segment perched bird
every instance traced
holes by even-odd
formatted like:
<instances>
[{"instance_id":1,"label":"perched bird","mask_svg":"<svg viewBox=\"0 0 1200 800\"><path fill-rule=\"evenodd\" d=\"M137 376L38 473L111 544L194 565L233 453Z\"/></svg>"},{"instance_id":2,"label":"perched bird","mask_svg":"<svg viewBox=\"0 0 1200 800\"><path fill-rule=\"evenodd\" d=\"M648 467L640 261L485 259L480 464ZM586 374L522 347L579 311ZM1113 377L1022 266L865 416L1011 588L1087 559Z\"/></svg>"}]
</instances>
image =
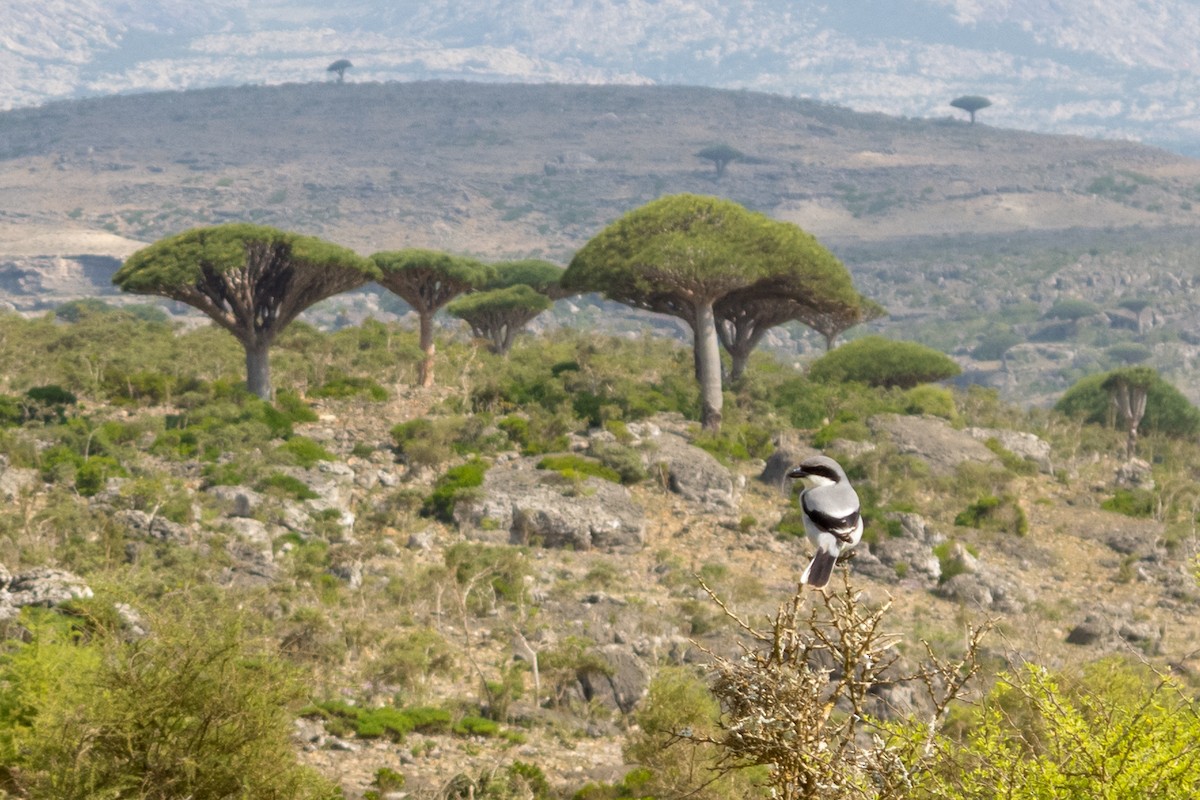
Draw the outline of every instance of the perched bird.
<instances>
[{"instance_id":1,"label":"perched bird","mask_svg":"<svg viewBox=\"0 0 1200 800\"><path fill-rule=\"evenodd\" d=\"M808 584L816 588L824 587L829 581L833 567L843 553L858 544L863 532L859 498L850 484L842 467L834 460L825 456L815 456L805 460L787 474L789 478L805 480L806 488L800 493L800 505L807 535L816 547L816 552L800 579L800 584Z\"/></svg>"}]
</instances>

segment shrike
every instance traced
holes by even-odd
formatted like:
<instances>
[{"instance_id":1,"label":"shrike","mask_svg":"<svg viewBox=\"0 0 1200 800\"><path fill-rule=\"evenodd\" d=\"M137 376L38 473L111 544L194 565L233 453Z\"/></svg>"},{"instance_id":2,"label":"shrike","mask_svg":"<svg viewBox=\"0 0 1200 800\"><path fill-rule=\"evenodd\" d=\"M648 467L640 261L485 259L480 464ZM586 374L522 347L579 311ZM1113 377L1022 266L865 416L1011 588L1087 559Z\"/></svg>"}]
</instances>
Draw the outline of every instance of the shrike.
<instances>
[{"instance_id":1,"label":"shrike","mask_svg":"<svg viewBox=\"0 0 1200 800\"><path fill-rule=\"evenodd\" d=\"M817 550L801 577L799 582L819 589L827 584L840 555L860 542L863 531L859 498L851 486L843 469L835 460L825 456L813 456L788 473L789 478L805 480L806 486L799 498L806 534Z\"/></svg>"}]
</instances>

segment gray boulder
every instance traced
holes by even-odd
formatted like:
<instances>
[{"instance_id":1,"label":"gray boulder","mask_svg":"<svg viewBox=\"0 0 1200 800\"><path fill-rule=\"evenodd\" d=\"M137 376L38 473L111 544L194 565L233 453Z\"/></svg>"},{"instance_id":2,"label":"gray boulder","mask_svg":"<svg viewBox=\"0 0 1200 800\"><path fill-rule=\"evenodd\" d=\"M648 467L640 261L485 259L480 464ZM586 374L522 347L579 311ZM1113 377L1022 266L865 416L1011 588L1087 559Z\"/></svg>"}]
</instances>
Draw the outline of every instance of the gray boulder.
<instances>
[{"instance_id":1,"label":"gray boulder","mask_svg":"<svg viewBox=\"0 0 1200 800\"><path fill-rule=\"evenodd\" d=\"M77 599L85 599L93 597L93 592L81 578L67 571L55 568L43 567L28 570L13 576L6 587L6 603L14 607L35 606L53 607Z\"/></svg>"},{"instance_id":2,"label":"gray boulder","mask_svg":"<svg viewBox=\"0 0 1200 800\"><path fill-rule=\"evenodd\" d=\"M579 679L584 699L598 702L607 707L629 714L645 693L649 682L649 667L633 653L630 647L623 645L608 645L597 649L598 654L608 668L607 672L589 671L580 673Z\"/></svg>"},{"instance_id":3,"label":"gray boulder","mask_svg":"<svg viewBox=\"0 0 1200 800\"><path fill-rule=\"evenodd\" d=\"M738 504L736 485L733 474L708 452L692 445L682 436L665 432L649 440L653 448L646 458L650 465L665 464L668 475L668 483L670 490L691 501L701 504L713 510L726 510L736 508Z\"/></svg>"},{"instance_id":4,"label":"gray boulder","mask_svg":"<svg viewBox=\"0 0 1200 800\"><path fill-rule=\"evenodd\" d=\"M877 437L891 442L901 454L914 455L928 463L931 471L938 475L951 475L959 465L968 462L974 462L997 466L1001 465L1000 459L981 442L965 432L954 429L943 419L931 416L907 416L895 414L879 414L868 420L868 425Z\"/></svg>"},{"instance_id":5,"label":"gray boulder","mask_svg":"<svg viewBox=\"0 0 1200 800\"><path fill-rule=\"evenodd\" d=\"M820 453L813 448L797 445L785 445L777 448L768 458L762 472L759 476L759 480L784 492L790 491L792 480L787 477L788 472L807 458Z\"/></svg>"},{"instance_id":6,"label":"gray boulder","mask_svg":"<svg viewBox=\"0 0 1200 800\"><path fill-rule=\"evenodd\" d=\"M149 514L137 509L123 509L114 513L114 518L128 527L131 532L140 537L170 542L176 544L190 544L193 539L192 530L187 526L173 522L163 517Z\"/></svg>"},{"instance_id":7,"label":"gray boulder","mask_svg":"<svg viewBox=\"0 0 1200 800\"><path fill-rule=\"evenodd\" d=\"M994 438L1004 449L1018 456L1035 462L1042 473L1052 472L1051 447L1049 443L1032 433L1002 429L970 427L964 431L982 443Z\"/></svg>"},{"instance_id":8,"label":"gray boulder","mask_svg":"<svg viewBox=\"0 0 1200 800\"><path fill-rule=\"evenodd\" d=\"M589 477L575 482L552 471L536 469L537 458L521 458L497 465L488 470L478 498L460 501L455 508L455 520L471 538L492 539L519 544L539 544L544 547L586 550L632 551L644 546L645 512L633 499L625 487L605 480Z\"/></svg>"},{"instance_id":9,"label":"gray boulder","mask_svg":"<svg viewBox=\"0 0 1200 800\"><path fill-rule=\"evenodd\" d=\"M254 490L239 486L213 486L206 490L206 493L216 498L228 506L230 516L241 518L252 517L261 506L263 502L263 496Z\"/></svg>"},{"instance_id":10,"label":"gray boulder","mask_svg":"<svg viewBox=\"0 0 1200 800\"><path fill-rule=\"evenodd\" d=\"M6 457L0 463L0 498L8 502L12 502L24 493L33 489L41 482L38 471L30 468L19 468L9 467Z\"/></svg>"},{"instance_id":11,"label":"gray boulder","mask_svg":"<svg viewBox=\"0 0 1200 800\"><path fill-rule=\"evenodd\" d=\"M853 568L879 580L895 580L899 578L915 581L924 588L931 588L937 585L942 575L941 562L933 551L934 547L944 541L945 537L917 513L897 512L888 515L889 521L895 522L898 535L892 535L881 532L869 546L863 546L875 560L859 557Z\"/></svg>"}]
</instances>

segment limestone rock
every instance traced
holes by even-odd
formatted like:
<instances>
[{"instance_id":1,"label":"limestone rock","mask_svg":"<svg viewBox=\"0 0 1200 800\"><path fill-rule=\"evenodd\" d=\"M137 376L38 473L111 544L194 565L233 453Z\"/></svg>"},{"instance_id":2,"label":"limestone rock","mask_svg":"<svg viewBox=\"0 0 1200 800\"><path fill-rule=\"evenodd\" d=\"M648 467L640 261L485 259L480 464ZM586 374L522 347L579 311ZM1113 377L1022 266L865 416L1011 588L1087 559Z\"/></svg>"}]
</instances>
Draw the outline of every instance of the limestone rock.
<instances>
[{"instance_id":1,"label":"limestone rock","mask_svg":"<svg viewBox=\"0 0 1200 800\"><path fill-rule=\"evenodd\" d=\"M943 419L930 416L907 416L895 414L880 414L871 418L867 423L877 437L891 441L901 454L913 455L927 462L932 472L938 475L950 475L961 463L974 462L997 466L1001 464L999 458L982 443L967 433L953 428Z\"/></svg>"},{"instance_id":2,"label":"limestone rock","mask_svg":"<svg viewBox=\"0 0 1200 800\"><path fill-rule=\"evenodd\" d=\"M254 490L241 486L213 486L205 491L210 495L217 498L228 505L230 516L244 518L253 516L263 502L263 496Z\"/></svg>"},{"instance_id":3,"label":"limestone rock","mask_svg":"<svg viewBox=\"0 0 1200 800\"><path fill-rule=\"evenodd\" d=\"M777 448L768 458L762 472L759 476L760 481L786 492L791 488L792 480L787 477L787 472L799 465L804 459L820 453L813 448L796 445L786 445Z\"/></svg>"},{"instance_id":4,"label":"limestone rock","mask_svg":"<svg viewBox=\"0 0 1200 800\"><path fill-rule=\"evenodd\" d=\"M13 576L7 587L7 603L17 608L32 605L50 607L56 606L71 600L92 598L93 592L81 578L67 571L55 568L44 567L31 569Z\"/></svg>"},{"instance_id":5,"label":"limestone rock","mask_svg":"<svg viewBox=\"0 0 1200 800\"><path fill-rule=\"evenodd\" d=\"M670 490L685 498L714 510L737 508L738 503L736 486L732 473L708 452L692 445L683 437L676 434L664 433L651 440L654 450L647 456L650 464L661 463L666 465Z\"/></svg>"},{"instance_id":6,"label":"limestone rock","mask_svg":"<svg viewBox=\"0 0 1200 800\"><path fill-rule=\"evenodd\" d=\"M1018 456L1035 462L1042 473L1052 472L1051 447L1049 443L1032 433L1002 429L970 427L965 432L983 443L990 439L995 439L1002 447Z\"/></svg>"},{"instance_id":7,"label":"limestone rock","mask_svg":"<svg viewBox=\"0 0 1200 800\"><path fill-rule=\"evenodd\" d=\"M479 499L458 502L454 520L474 538L499 540L519 544L539 544L544 547L625 551L640 549L644 542L644 510L632 499L626 487L594 477L573 482L552 471L536 469L537 458L522 458L492 467L486 474Z\"/></svg>"}]
</instances>

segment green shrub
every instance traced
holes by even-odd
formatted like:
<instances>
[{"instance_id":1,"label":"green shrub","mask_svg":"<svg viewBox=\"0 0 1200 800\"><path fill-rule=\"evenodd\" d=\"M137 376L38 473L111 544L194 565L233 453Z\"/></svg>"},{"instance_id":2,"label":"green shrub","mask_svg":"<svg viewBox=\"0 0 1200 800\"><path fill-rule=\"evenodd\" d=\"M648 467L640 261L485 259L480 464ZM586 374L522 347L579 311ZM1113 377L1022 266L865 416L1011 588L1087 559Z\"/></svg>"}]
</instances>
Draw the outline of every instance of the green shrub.
<instances>
[{"instance_id":1,"label":"green shrub","mask_svg":"<svg viewBox=\"0 0 1200 800\"><path fill-rule=\"evenodd\" d=\"M849 414L845 414L821 427L813 436L813 446L817 448L825 448L838 439L845 439L851 441L870 441L872 434L866 422Z\"/></svg>"},{"instance_id":2,"label":"green shrub","mask_svg":"<svg viewBox=\"0 0 1200 800\"><path fill-rule=\"evenodd\" d=\"M464 498L473 494L483 483L485 473L490 465L478 458L462 465L451 468L435 481L433 492L426 500L422 509L423 514L434 517L445 522L453 522L453 513L455 505Z\"/></svg>"},{"instance_id":3,"label":"green shrub","mask_svg":"<svg viewBox=\"0 0 1200 800\"><path fill-rule=\"evenodd\" d=\"M764 427L748 423L730 423L722 426L721 430L714 434L705 432L698 435L693 439L692 444L705 450L724 462L748 460L752 458L765 459L773 452L772 431Z\"/></svg>"},{"instance_id":4,"label":"green shrub","mask_svg":"<svg viewBox=\"0 0 1200 800\"><path fill-rule=\"evenodd\" d=\"M754 770L723 771L717 768L721 761L722 749L711 742L723 736L719 727L720 709L705 682L690 669L682 667L666 667L660 669L651 680L645 697L632 714L637 727L630 732L624 754L627 761L645 768L633 781L637 786L636 797L693 797L699 800L730 800L761 796L755 786ZM689 737L678 737L680 731L691 732Z\"/></svg>"},{"instance_id":5,"label":"green shrub","mask_svg":"<svg viewBox=\"0 0 1200 800\"><path fill-rule=\"evenodd\" d=\"M473 542L459 542L446 549L444 563L459 586L470 588L475 592L467 599L474 610L482 613L488 611L497 600L517 604L525 601L525 577L531 573L527 557L521 547L490 545ZM487 577L487 581L480 582L480 577Z\"/></svg>"},{"instance_id":6,"label":"green shrub","mask_svg":"<svg viewBox=\"0 0 1200 800\"><path fill-rule=\"evenodd\" d=\"M4 395L0 395L0 427L15 427L21 425L26 419L24 410L20 398L14 396Z\"/></svg>"},{"instance_id":7,"label":"green shrub","mask_svg":"<svg viewBox=\"0 0 1200 800\"><path fill-rule=\"evenodd\" d=\"M581 480L587 477L594 477L616 483L621 483L621 475L598 461L574 454L562 454L543 457L536 465L537 469L553 471L571 480Z\"/></svg>"},{"instance_id":8,"label":"green shrub","mask_svg":"<svg viewBox=\"0 0 1200 800\"><path fill-rule=\"evenodd\" d=\"M984 443L989 450L998 456L1005 468L1019 475L1033 475L1038 473L1040 469L1037 463L1030 459L1019 456L1005 448L996 437L989 437Z\"/></svg>"},{"instance_id":9,"label":"green shrub","mask_svg":"<svg viewBox=\"0 0 1200 800\"><path fill-rule=\"evenodd\" d=\"M293 721L289 708L305 694L296 677L266 644L249 636L241 618L194 596L180 596L150 614L147 626L153 633L134 640L104 635L81 638L67 634L51 617L25 617L32 639L23 644L14 639L0 665L0 776L6 786L21 785L23 798L137 797L143 800L218 800L231 797L280 797L327 800L335 795L334 786L297 763L291 740Z\"/></svg>"},{"instance_id":10,"label":"green shrub","mask_svg":"<svg viewBox=\"0 0 1200 800\"><path fill-rule=\"evenodd\" d=\"M306 484L297 478L280 472L275 472L268 475L256 484L256 488L260 491L282 496L301 501L317 498L319 495Z\"/></svg>"},{"instance_id":11,"label":"green shrub","mask_svg":"<svg viewBox=\"0 0 1200 800\"><path fill-rule=\"evenodd\" d=\"M28 421L39 421L44 423L65 422L68 408L77 405L78 399L75 394L57 385L34 386L24 393L22 402L24 418Z\"/></svg>"},{"instance_id":12,"label":"green shrub","mask_svg":"<svg viewBox=\"0 0 1200 800\"><path fill-rule=\"evenodd\" d=\"M338 398L363 397L374 402L383 402L389 398L389 393L378 383L368 378L346 376L338 374L330 378L318 387L308 393L310 397L321 398Z\"/></svg>"},{"instance_id":13,"label":"green shrub","mask_svg":"<svg viewBox=\"0 0 1200 800\"><path fill-rule=\"evenodd\" d=\"M431 628L424 627L406 631L384 640L376 657L369 668L369 674L375 680L411 691L423 687L432 674L449 672L454 666L454 651L443 637Z\"/></svg>"},{"instance_id":14,"label":"green shrub","mask_svg":"<svg viewBox=\"0 0 1200 800\"><path fill-rule=\"evenodd\" d=\"M1005 531L1021 536L1027 535L1029 528L1028 518L1016 498L1010 495L1003 496L985 495L961 512L955 517L954 524L966 527Z\"/></svg>"},{"instance_id":15,"label":"green shrub","mask_svg":"<svg viewBox=\"0 0 1200 800\"><path fill-rule=\"evenodd\" d=\"M1111 511L1133 517L1149 517L1154 514L1156 503L1154 493L1143 489L1117 489L1113 497L1103 500L1100 506L1103 510Z\"/></svg>"},{"instance_id":16,"label":"green shrub","mask_svg":"<svg viewBox=\"0 0 1200 800\"><path fill-rule=\"evenodd\" d=\"M959 366L945 354L913 342L895 341L876 336L867 336L844 344L816 360L809 369L809 376L813 381L828 382L856 382L876 386L910 388L923 383L935 382L956 376L962 372Z\"/></svg>"},{"instance_id":17,"label":"green shrub","mask_svg":"<svg viewBox=\"0 0 1200 800\"><path fill-rule=\"evenodd\" d=\"M932 415L953 421L958 420L958 414L953 393L949 388L928 384L912 387L905 393L903 401L906 413L915 415L924 414Z\"/></svg>"},{"instance_id":18,"label":"green shrub","mask_svg":"<svg viewBox=\"0 0 1200 800\"><path fill-rule=\"evenodd\" d=\"M1003 675L981 705L967 719L964 734L944 750L943 780L928 789L929 795L956 799L1001 797L1025 800L1054 797L1157 798L1161 800L1184 800L1195 796L1195 787L1200 784L1200 760L1189 757L1200 734L1200 718L1192 695L1171 678L1152 673L1149 668L1113 656L1068 673L1055 674L1032 663L1019 672Z\"/></svg>"},{"instance_id":19,"label":"green shrub","mask_svg":"<svg viewBox=\"0 0 1200 800\"><path fill-rule=\"evenodd\" d=\"M463 717L452 726L452 730L456 735L467 736L494 737L500 733L500 725L493 720L477 716L469 715Z\"/></svg>"},{"instance_id":20,"label":"green shrub","mask_svg":"<svg viewBox=\"0 0 1200 800\"><path fill-rule=\"evenodd\" d=\"M636 449L624 444L601 441L593 441L587 451L603 465L617 474L621 483L627 485L636 484L646 479L648 475L641 453Z\"/></svg>"},{"instance_id":21,"label":"green shrub","mask_svg":"<svg viewBox=\"0 0 1200 800\"><path fill-rule=\"evenodd\" d=\"M505 440L502 427L498 430L490 424L490 416L482 413L477 415L430 418L419 418L394 426L390 431L397 453L409 464L423 466L435 466L449 460L455 455L481 455L490 454L502 448Z\"/></svg>"},{"instance_id":22,"label":"green shrub","mask_svg":"<svg viewBox=\"0 0 1200 800\"><path fill-rule=\"evenodd\" d=\"M442 709L424 706L399 709L391 706L366 708L335 700L322 702L307 708L301 713L305 716L316 717L325 720L327 728L336 735L345 735L351 733L361 738L385 738L401 742L411 732L432 733L446 733L452 730L452 718L449 712Z\"/></svg>"},{"instance_id":23,"label":"green shrub","mask_svg":"<svg viewBox=\"0 0 1200 800\"><path fill-rule=\"evenodd\" d=\"M280 452L287 455L291 461L299 466L306 468L313 467L320 461L333 461L337 458L317 442L304 436L292 436L279 447Z\"/></svg>"}]
</instances>

